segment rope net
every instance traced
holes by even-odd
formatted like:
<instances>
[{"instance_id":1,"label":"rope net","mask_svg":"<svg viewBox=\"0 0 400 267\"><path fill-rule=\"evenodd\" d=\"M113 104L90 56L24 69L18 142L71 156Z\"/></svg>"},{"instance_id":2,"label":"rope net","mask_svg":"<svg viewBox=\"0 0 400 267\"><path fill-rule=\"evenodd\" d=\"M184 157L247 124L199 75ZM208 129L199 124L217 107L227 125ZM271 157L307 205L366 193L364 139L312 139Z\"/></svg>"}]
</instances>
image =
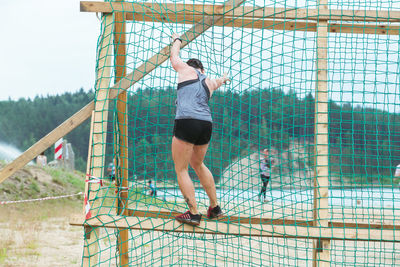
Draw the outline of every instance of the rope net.
<instances>
[{"instance_id":1,"label":"rope net","mask_svg":"<svg viewBox=\"0 0 400 267\"><path fill-rule=\"evenodd\" d=\"M119 11L126 28L119 31L115 15L104 15L98 46L98 77L96 81L96 109L94 114L89 174L102 180L104 184L87 183L91 217L86 222L97 219L86 236L83 262L88 261L90 265L113 266L117 265L234 266L306 266L323 260L312 257L318 235L310 230L318 219L329 221L325 235L332 241L323 250L328 251L330 264L337 266L391 266L399 264L398 228L392 226L399 223L399 179L394 172L400 161L400 89L399 16L383 15L377 11L400 11L395 1L329 1L326 45L327 67L318 67L318 9L323 8L315 1L248 1L222 8L226 16L221 19L221 8L209 9L208 5L224 5L222 1L192 2L202 7L191 13L178 12L182 2L165 2L126 3ZM190 169L190 175L196 187L196 199L204 222L195 230L182 231L182 225L174 220L174 213L187 211L187 207L177 184L171 153L171 142L174 122L177 76L168 59L159 65L149 59L168 55L163 48L170 46L173 32L179 33L187 44L180 52L181 59L199 58L208 76L214 78L228 72L232 82L216 90L210 101L213 119L213 134L205 160L215 179L219 203L226 217L220 221L204 220L209 201L194 171ZM316 117L324 113L316 98L319 71L326 71L327 101L328 118L328 162L324 165L315 161L320 144L316 144ZM126 50L125 75L135 71L135 76L126 79L134 85L128 87L126 102L103 94L116 83L116 56L124 53L114 48L124 44ZM320 211L315 209L315 189L324 189L315 179L317 167L327 168L327 217L320 218ZM265 194L261 192L260 163L263 149L270 150L271 176ZM273 12L260 15L244 8L270 8ZM367 15L352 12L359 10L374 10L375 20ZM191 41L192 27L199 22L197 29L201 28L197 38ZM294 11L293 18L280 16L283 9ZM364 240L354 233L362 230L369 234ZM331 18L333 8L353 14L343 12ZM156 189L156 194L150 194L149 179ZM112 87L119 93L124 91L123 84ZM115 165L115 185L110 178L114 172L109 163ZM118 43L118 36L126 35L125 43ZM127 107L123 113L118 107L121 103ZM237 5L235 19L230 11ZM271 224L282 228L262 228Z\"/></svg>"}]
</instances>

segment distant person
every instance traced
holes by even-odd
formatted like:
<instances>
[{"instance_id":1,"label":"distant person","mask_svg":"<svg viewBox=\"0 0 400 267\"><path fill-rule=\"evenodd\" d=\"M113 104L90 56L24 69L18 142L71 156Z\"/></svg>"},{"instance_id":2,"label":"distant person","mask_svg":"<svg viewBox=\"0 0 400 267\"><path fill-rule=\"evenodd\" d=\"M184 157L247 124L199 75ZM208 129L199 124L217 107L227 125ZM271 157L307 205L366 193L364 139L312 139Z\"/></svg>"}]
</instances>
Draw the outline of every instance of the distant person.
<instances>
[{"instance_id":1,"label":"distant person","mask_svg":"<svg viewBox=\"0 0 400 267\"><path fill-rule=\"evenodd\" d=\"M44 152L41 153L41 154L37 156L36 160L36 164L39 166L46 166L47 164L47 158L44 154Z\"/></svg>"},{"instance_id":2,"label":"distant person","mask_svg":"<svg viewBox=\"0 0 400 267\"><path fill-rule=\"evenodd\" d=\"M264 149L262 152L262 156L260 164L260 175L262 183L262 187L260 192L258 195L258 200L263 202L267 202L266 197L266 189L271 177L271 169L275 161L273 158L271 158L270 154L268 149Z\"/></svg>"},{"instance_id":3,"label":"distant person","mask_svg":"<svg viewBox=\"0 0 400 267\"><path fill-rule=\"evenodd\" d=\"M396 168L395 175L393 176L397 177L400 177L400 164L399 165L398 164ZM399 187L400 185L400 180L399 182Z\"/></svg>"},{"instance_id":4,"label":"distant person","mask_svg":"<svg viewBox=\"0 0 400 267\"><path fill-rule=\"evenodd\" d=\"M151 180L148 181L149 191L149 196L157 196L157 192L155 186L152 182Z\"/></svg>"},{"instance_id":5,"label":"distant person","mask_svg":"<svg viewBox=\"0 0 400 267\"><path fill-rule=\"evenodd\" d=\"M174 33L172 36L172 46L170 50L170 60L173 68L178 74L177 94L175 123L173 133L172 146L171 150L178 182L181 192L190 210L175 218L180 222L196 225L200 224L201 219L201 215L198 211L195 196L195 189L188 172L188 164L192 167L196 173L209 198L210 202L207 214L207 218L214 218L223 214L218 204L214 179L212 174L203 161L208 149L212 133L212 120L211 111L208 103L214 91L229 80L226 73L221 78L213 79L209 79L205 74L205 70L200 60L196 59L189 59L186 63L180 58L179 53L182 42L178 34Z\"/></svg>"},{"instance_id":6,"label":"distant person","mask_svg":"<svg viewBox=\"0 0 400 267\"><path fill-rule=\"evenodd\" d=\"M398 165L397 166L395 171L395 175L393 176L398 177L400 177L400 164Z\"/></svg>"},{"instance_id":7,"label":"distant person","mask_svg":"<svg viewBox=\"0 0 400 267\"><path fill-rule=\"evenodd\" d=\"M114 184L115 180L115 167L114 163L110 162L112 163L109 163L108 168L107 167L108 176Z\"/></svg>"}]
</instances>

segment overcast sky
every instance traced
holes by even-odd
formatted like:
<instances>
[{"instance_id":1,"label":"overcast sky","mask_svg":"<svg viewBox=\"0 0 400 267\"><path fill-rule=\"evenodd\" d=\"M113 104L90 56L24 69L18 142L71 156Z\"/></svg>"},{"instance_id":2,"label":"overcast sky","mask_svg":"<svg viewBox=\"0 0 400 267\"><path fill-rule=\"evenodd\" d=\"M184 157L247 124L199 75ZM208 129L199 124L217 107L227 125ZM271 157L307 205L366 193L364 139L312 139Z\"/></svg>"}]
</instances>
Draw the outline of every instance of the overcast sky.
<instances>
[{"instance_id":1,"label":"overcast sky","mask_svg":"<svg viewBox=\"0 0 400 267\"><path fill-rule=\"evenodd\" d=\"M97 40L99 33L100 23L94 13L84 13L79 11L79 0L26 0L10 1L0 0L0 7L1 14L0 19L0 101L9 99L16 100L22 97L27 98L33 98L38 95L42 96L61 94L65 92L75 92L83 87L85 91L93 88Z\"/></svg>"}]
</instances>

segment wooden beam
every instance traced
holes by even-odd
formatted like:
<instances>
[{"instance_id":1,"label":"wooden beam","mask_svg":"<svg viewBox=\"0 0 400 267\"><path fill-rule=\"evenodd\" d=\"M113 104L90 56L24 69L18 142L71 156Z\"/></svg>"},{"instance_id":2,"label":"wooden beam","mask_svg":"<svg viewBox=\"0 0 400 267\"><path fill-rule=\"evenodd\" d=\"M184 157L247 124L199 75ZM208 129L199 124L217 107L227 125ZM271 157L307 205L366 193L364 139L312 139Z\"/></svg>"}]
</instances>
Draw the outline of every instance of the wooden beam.
<instances>
[{"instance_id":1,"label":"wooden beam","mask_svg":"<svg viewBox=\"0 0 400 267\"><path fill-rule=\"evenodd\" d=\"M93 131L93 127L94 111L92 111L91 121L90 126L89 135L88 154L87 159L86 174L89 174L91 169L92 163L91 165L92 153L92 146L93 142L92 141ZM83 217L86 217L86 202L85 204L88 194L89 196L89 185L90 185L87 180L88 178L86 175L84 179L85 181L84 197L83 208ZM85 239L89 239L89 241L91 237L90 230L86 226L85 231ZM83 254L85 255L89 255L88 247L84 245L84 250ZM88 264L85 265L88 266Z\"/></svg>"},{"instance_id":2,"label":"wooden beam","mask_svg":"<svg viewBox=\"0 0 400 267\"><path fill-rule=\"evenodd\" d=\"M341 240L364 241L391 242L400 242L400 230L353 229L343 228L316 227L310 226L288 225L243 224L239 223L229 223L213 220L202 220L198 227L182 224L173 219L116 216L104 215L100 215L85 221L83 218L70 218L70 224L74 226L86 226L95 229L101 227L119 229L126 229L147 230L169 232L180 232L204 234L219 234L224 235L247 236L277 237L286 238L314 239L319 240Z\"/></svg>"},{"instance_id":3,"label":"wooden beam","mask_svg":"<svg viewBox=\"0 0 400 267\"><path fill-rule=\"evenodd\" d=\"M399 35L400 31L400 26L384 25L379 25L367 24L363 25L357 24L344 24L330 23L332 24L328 24L328 32L336 33L359 34L363 34L386 35Z\"/></svg>"},{"instance_id":4,"label":"wooden beam","mask_svg":"<svg viewBox=\"0 0 400 267\"><path fill-rule=\"evenodd\" d=\"M90 161L90 170L89 174L95 177L103 177L105 162L105 156L107 131L109 96L109 91L111 72L112 53L110 53L110 46L112 43L113 14L107 14L102 17L104 27L99 46L98 63L96 73L96 100L91 123L92 135L92 143L89 147L90 152L88 160L88 165ZM98 259L98 238L100 231L95 228L96 234L91 234L89 239L87 239L84 245L83 266L96 266ZM96 216L98 212L100 204L100 200L94 201L102 196L100 194L100 183L90 183L86 180L85 188L88 188L87 196L88 202L92 216Z\"/></svg>"},{"instance_id":5,"label":"wooden beam","mask_svg":"<svg viewBox=\"0 0 400 267\"><path fill-rule=\"evenodd\" d=\"M292 224L307 226L313 226L312 221L299 220L287 219L279 219L265 218L255 217L233 216L225 216L218 218L218 222L240 223L245 224L269 224L273 225ZM182 213L175 211L150 210L129 210L128 216L139 217L156 218L169 219L173 219ZM209 220L206 217L205 220Z\"/></svg>"},{"instance_id":6,"label":"wooden beam","mask_svg":"<svg viewBox=\"0 0 400 267\"><path fill-rule=\"evenodd\" d=\"M313 201L314 207L313 212L314 226L322 228L328 227L329 213L329 204L328 200L329 194L329 149L328 128L329 124L328 109L328 88L327 84L328 78L328 25L327 20L319 20L317 27L317 50L316 67L315 100L315 126L314 137L315 151L314 174L314 197ZM330 266L330 240L317 239L313 243L313 267ZM327 0L319 0L319 11L322 13L327 12L328 7Z\"/></svg>"},{"instance_id":7,"label":"wooden beam","mask_svg":"<svg viewBox=\"0 0 400 267\"><path fill-rule=\"evenodd\" d=\"M114 136L114 151L119 151L118 159L118 165L116 168L116 174L118 168L119 179L116 179L116 187L128 188L128 159L129 155L128 150L128 117L127 110L128 101L127 92L125 91L118 95L117 105L118 131ZM113 12L115 25L114 32L114 54L116 59L115 74L115 82L120 81L126 74L126 33L125 17L123 12ZM118 236L117 243L119 254L120 266L129 266L129 231L125 229L120 231ZM127 190L123 190L118 193L117 215L127 215L128 201L128 194ZM116 0L122 2L125 0ZM117 182L120 180L121 183Z\"/></svg>"},{"instance_id":8,"label":"wooden beam","mask_svg":"<svg viewBox=\"0 0 400 267\"><path fill-rule=\"evenodd\" d=\"M89 118L93 110L94 106L94 102L92 101L61 124L33 145L13 161L4 167L0 171L0 183L4 181L18 170L23 167L37 156L51 146L58 140L70 132L78 126Z\"/></svg>"},{"instance_id":9,"label":"wooden beam","mask_svg":"<svg viewBox=\"0 0 400 267\"><path fill-rule=\"evenodd\" d=\"M289 225L310 226L314 226L314 220L299 220L283 218L279 219L259 217L251 217L237 216L231 215L233 216L224 216L218 219L219 222L224 222L246 224L259 224L282 225ZM373 229L400 230L400 225L379 224L373 223L342 222L338 221L328 221L328 228L361 228L366 230ZM158 210L153 209L149 210L133 210L129 209L128 216L153 218L174 219L178 215L182 214L176 211Z\"/></svg>"},{"instance_id":10,"label":"wooden beam","mask_svg":"<svg viewBox=\"0 0 400 267\"><path fill-rule=\"evenodd\" d=\"M259 7L245 6L239 11L235 12L235 16L240 17L244 17L256 19L261 18L265 18L291 20L306 20L357 21L386 22L400 22L400 11L363 10L333 9L320 10L316 9L303 9L305 8L292 9L269 7ZM226 11L233 8L226 5L224 10L223 5L182 4L178 3L160 4L162 3L141 3L137 2L133 3L105 2L84 1L80 1L80 8L82 12L101 12L105 13L116 12L145 12L148 14L162 14L166 17L172 14L180 13L186 17L202 14L209 16L230 16L232 12Z\"/></svg>"},{"instance_id":11,"label":"wooden beam","mask_svg":"<svg viewBox=\"0 0 400 267\"><path fill-rule=\"evenodd\" d=\"M90 126L89 137L88 152L86 168L86 174L89 174L91 170L92 163L91 158L92 160L92 153L93 137L92 139L93 133L93 125L94 115L94 111L92 111L91 121ZM85 196L84 194L85 197L88 196L89 192L89 185L88 181L86 181L88 178L89 177L85 177L85 191L84 190ZM85 218L86 214L86 203L83 203L83 215Z\"/></svg>"},{"instance_id":12,"label":"wooden beam","mask_svg":"<svg viewBox=\"0 0 400 267\"><path fill-rule=\"evenodd\" d=\"M214 23L214 26L232 27L236 27L254 29L282 30L289 31L295 31L316 32L317 26L317 22L293 21L288 21L272 19L256 19L239 17L225 16L224 19ZM399 35L400 30L400 26L373 24L347 24L332 23L328 25L328 31L334 33L368 34L383 35ZM179 24L194 24L203 18L203 15L194 15L189 17L179 14L171 14L166 17L161 14L153 14L149 15L145 13L126 13L126 19L128 20L165 23L165 22Z\"/></svg>"}]
</instances>

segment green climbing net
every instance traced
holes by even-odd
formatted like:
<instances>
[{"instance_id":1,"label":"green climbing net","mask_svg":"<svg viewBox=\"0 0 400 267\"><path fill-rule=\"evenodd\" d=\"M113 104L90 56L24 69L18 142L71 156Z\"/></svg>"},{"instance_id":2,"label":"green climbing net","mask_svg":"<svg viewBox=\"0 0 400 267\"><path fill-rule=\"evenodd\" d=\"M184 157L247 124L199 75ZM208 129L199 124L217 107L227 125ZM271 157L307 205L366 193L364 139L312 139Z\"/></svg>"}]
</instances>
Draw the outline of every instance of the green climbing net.
<instances>
[{"instance_id":1,"label":"green climbing net","mask_svg":"<svg viewBox=\"0 0 400 267\"><path fill-rule=\"evenodd\" d=\"M232 15L223 17L205 8L192 14L174 12L183 2L128 3L119 11L124 17L125 31L116 34L126 34L126 75L135 71L146 75L127 90L126 123L118 119L118 100L110 98L102 110L102 129L91 134L101 134L104 138L94 140L93 145L103 145L104 151L100 154L92 154L90 161L100 157L101 163L91 165L90 170L102 168L103 186L94 187L89 183L93 217L97 217L104 224L92 228L91 236L85 239L84 261L103 266L125 265L224 266L310 266L314 261L313 253L315 236L299 230L298 235L285 238L245 234L266 222L260 220L250 223L241 218L276 220L276 224L294 227L313 219L314 187L316 146L315 141L316 95L318 47L317 20L320 5L315 1L246 1L238 7L269 8L275 12L260 17L251 12L241 12L235 19L241 25L233 28ZM400 7L395 0L350 1L329 1L327 11L335 9L351 11L372 10L376 20L363 20L363 16L345 14L328 20L327 46L328 138L328 217L330 233L348 228L353 231L364 230L371 233L371 240L360 240L349 235L330 242L328 250L330 264L337 266L392 266L400 263L398 242L386 234L394 235L399 231L389 227L399 223L399 179L394 172L400 161L400 84L399 14L382 16L378 11L400 11ZM168 59L149 73L141 71L141 66L153 67L149 59L170 45L172 32L180 33L188 45L181 50L182 59L197 58L202 61L208 76L216 77L228 71L232 82L219 89L210 101L213 118L213 135L205 161L215 178L220 204L228 219L223 222L207 222L198 228L208 230L202 233L182 232L180 224L173 221L173 212L184 212L187 208L178 187L170 149L174 120L177 76ZM98 63L106 56L112 59L99 68L96 85L98 95L102 81L111 87L115 82L115 41L109 32L115 32L116 26L113 20L103 19L99 49ZM259 199L262 182L260 178L260 151L269 148L274 162L265 198ZM209 203L194 172L189 170L196 187L196 197L200 210L204 215ZM199 21L207 28L191 42L190 35L192 26ZM116 184L108 180L107 165L115 161ZM128 146L120 146L121 127L127 127ZM281 19L282 8L292 11L298 17ZM156 186L157 194L149 195L148 180ZM122 165L121 152L126 147L127 169ZM190 4L207 5L224 5L210 0ZM124 222L130 229L114 228ZM375 225L389 225L374 232ZM135 212L141 219L134 222ZM224 230L223 225L229 225L231 230ZM97 95L96 102L104 101ZM115 90L124 91L120 85ZM238 227L235 235L232 227ZM104 70L111 68L110 75ZM213 19L202 22L205 17ZM100 49L107 52L101 56Z\"/></svg>"}]
</instances>

